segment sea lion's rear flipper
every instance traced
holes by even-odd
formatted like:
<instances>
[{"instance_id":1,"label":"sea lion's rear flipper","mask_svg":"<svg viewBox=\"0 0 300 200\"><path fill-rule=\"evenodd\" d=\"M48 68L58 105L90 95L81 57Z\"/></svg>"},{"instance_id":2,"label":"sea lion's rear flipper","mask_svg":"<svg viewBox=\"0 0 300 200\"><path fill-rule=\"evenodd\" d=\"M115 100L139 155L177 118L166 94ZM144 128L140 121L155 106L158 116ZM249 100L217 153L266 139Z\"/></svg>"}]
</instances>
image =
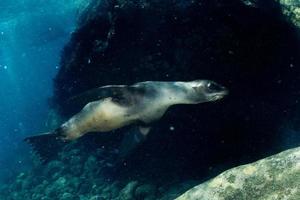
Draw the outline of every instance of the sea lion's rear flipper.
<instances>
[{"instance_id":1,"label":"sea lion's rear flipper","mask_svg":"<svg viewBox=\"0 0 300 200\"><path fill-rule=\"evenodd\" d=\"M42 163L46 163L55 158L65 145L67 143L61 139L59 134L54 132L50 132L48 133L42 134L28 137L23 140L30 144L33 149L33 152L37 155L38 155Z\"/></svg>"},{"instance_id":2,"label":"sea lion's rear flipper","mask_svg":"<svg viewBox=\"0 0 300 200\"><path fill-rule=\"evenodd\" d=\"M146 140L146 138L151 129L151 127L141 126L134 126L128 131L124 134L124 137L121 144L120 151L120 158L124 158L128 156L136 147Z\"/></svg>"}]
</instances>

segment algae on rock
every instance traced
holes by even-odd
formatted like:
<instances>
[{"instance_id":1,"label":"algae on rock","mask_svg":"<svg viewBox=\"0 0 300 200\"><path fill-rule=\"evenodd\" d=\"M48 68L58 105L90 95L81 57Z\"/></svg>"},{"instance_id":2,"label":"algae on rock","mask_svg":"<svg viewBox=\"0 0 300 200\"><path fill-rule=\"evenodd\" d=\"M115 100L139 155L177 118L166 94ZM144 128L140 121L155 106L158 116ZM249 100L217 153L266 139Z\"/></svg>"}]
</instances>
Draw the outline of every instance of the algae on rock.
<instances>
[{"instance_id":1,"label":"algae on rock","mask_svg":"<svg viewBox=\"0 0 300 200\"><path fill-rule=\"evenodd\" d=\"M276 0L281 4L282 8L283 14L287 16L291 22L295 24L299 29L300 27L300 1L298 0Z\"/></svg>"},{"instance_id":2,"label":"algae on rock","mask_svg":"<svg viewBox=\"0 0 300 200\"><path fill-rule=\"evenodd\" d=\"M239 166L224 172L218 176L210 180L191 189L176 199L177 200L227 200L231 199L238 200L254 199L259 200L267 200L276 199L295 200L300 199L300 147L296 148L290 149L276 155L265 158L256 162L245 165Z\"/></svg>"}]
</instances>

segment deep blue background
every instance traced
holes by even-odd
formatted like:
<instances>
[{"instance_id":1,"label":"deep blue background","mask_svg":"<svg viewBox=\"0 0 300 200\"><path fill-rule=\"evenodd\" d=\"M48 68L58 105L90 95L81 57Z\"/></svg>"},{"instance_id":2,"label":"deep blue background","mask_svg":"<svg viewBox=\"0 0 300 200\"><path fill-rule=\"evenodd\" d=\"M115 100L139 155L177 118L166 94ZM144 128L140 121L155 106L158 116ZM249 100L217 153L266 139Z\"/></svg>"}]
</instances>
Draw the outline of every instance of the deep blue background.
<instances>
[{"instance_id":1,"label":"deep blue background","mask_svg":"<svg viewBox=\"0 0 300 200\"><path fill-rule=\"evenodd\" d=\"M18 172L25 170L29 167L31 163L28 151L30 151L27 145L23 143L22 139L27 135L43 131L44 127L44 122L49 111L48 98L52 96L52 80L58 69L59 58L63 47L68 40L75 26L76 18L81 1L64 0L60 1L50 0L45 1L39 0L1 0L0 5L0 107L0 180L4 180Z\"/></svg>"}]
</instances>

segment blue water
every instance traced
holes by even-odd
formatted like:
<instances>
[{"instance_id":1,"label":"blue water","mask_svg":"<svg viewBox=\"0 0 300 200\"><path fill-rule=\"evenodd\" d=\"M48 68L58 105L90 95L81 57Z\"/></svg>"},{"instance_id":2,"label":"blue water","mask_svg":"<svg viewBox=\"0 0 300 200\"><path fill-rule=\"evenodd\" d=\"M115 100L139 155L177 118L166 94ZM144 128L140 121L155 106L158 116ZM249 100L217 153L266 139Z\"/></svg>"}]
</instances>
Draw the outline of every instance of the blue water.
<instances>
[{"instance_id":1,"label":"blue water","mask_svg":"<svg viewBox=\"0 0 300 200\"><path fill-rule=\"evenodd\" d=\"M31 163L30 158L29 149L22 141L25 135L33 134L42 130L49 110L48 100L52 95L52 80L57 72L58 68L60 54L63 47L68 40L74 28L78 11L77 7L81 1L66 0L62 1L49 0L45 1L39 0L1 0L0 3L0 100L0 131L1 135L0 144L0 180L4 180L10 176L29 167Z\"/></svg>"}]
</instances>

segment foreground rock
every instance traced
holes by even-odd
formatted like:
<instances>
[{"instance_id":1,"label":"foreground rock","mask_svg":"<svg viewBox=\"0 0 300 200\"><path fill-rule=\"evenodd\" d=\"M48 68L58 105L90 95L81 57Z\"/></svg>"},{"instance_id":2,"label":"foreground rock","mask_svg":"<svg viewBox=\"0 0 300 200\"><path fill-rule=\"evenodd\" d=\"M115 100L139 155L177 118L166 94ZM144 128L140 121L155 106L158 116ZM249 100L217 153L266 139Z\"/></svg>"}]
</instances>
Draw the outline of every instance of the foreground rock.
<instances>
[{"instance_id":1,"label":"foreground rock","mask_svg":"<svg viewBox=\"0 0 300 200\"><path fill-rule=\"evenodd\" d=\"M264 200L273 199L280 200L278 199L293 200L300 199L300 147L294 149L288 150L276 155L263 159L253 163L241 166L228 170L216 177L188 191L175 200L223 200L227 199L242 200L249 199Z\"/></svg>"}]
</instances>

